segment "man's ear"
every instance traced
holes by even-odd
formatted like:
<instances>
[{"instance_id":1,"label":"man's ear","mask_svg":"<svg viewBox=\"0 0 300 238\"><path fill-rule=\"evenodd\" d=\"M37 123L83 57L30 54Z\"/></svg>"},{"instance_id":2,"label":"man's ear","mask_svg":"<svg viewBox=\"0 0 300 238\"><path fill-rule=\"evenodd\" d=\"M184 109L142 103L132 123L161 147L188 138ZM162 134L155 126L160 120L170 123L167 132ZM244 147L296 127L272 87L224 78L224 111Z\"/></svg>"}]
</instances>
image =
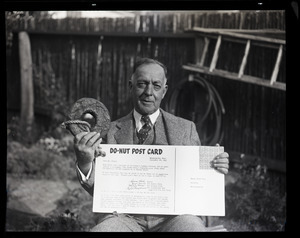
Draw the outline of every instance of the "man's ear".
<instances>
[{"instance_id":1,"label":"man's ear","mask_svg":"<svg viewBox=\"0 0 300 238\"><path fill-rule=\"evenodd\" d=\"M132 90L133 85L132 80L129 80L128 85L130 90Z\"/></svg>"},{"instance_id":2,"label":"man's ear","mask_svg":"<svg viewBox=\"0 0 300 238\"><path fill-rule=\"evenodd\" d=\"M163 97L164 99L165 94L166 94L168 89L168 85L166 84L164 87L164 91L162 99Z\"/></svg>"}]
</instances>

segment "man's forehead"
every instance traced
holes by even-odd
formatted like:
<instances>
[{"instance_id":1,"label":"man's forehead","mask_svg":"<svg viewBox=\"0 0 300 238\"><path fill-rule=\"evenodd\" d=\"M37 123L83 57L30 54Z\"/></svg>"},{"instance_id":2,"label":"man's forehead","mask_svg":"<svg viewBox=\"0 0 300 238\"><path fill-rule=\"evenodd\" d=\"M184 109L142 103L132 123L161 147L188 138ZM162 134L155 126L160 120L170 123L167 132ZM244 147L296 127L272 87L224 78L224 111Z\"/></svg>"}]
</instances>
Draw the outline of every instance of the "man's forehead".
<instances>
[{"instance_id":1,"label":"man's forehead","mask_svg":"<svg viewBox=\"0 0 300 238\"><path fill-rule=\"evenodd\" d=\"M136 76L141 75L149 74L150 75L155 75L160 76L164 78L165 76L164 69L159 65L154 63L150 63L148 64L144 64L139 66L136 70L135 74Z\"/></svg>"},{"instance_id":2,"label":"man's forehead","mask_svg":"<svg viewBox=\"0 0 300 238\"><path fill-rule=\"evenodd\" d=\"M148 58L138 58L136 62L135 63L133 70L133 74L135 72L138 67L145 64L145 65L150 64L155 64L161 66L163 69L166 76L167 74L167 69L164 64L154 59Z\"/></svg>"}]
</instances>

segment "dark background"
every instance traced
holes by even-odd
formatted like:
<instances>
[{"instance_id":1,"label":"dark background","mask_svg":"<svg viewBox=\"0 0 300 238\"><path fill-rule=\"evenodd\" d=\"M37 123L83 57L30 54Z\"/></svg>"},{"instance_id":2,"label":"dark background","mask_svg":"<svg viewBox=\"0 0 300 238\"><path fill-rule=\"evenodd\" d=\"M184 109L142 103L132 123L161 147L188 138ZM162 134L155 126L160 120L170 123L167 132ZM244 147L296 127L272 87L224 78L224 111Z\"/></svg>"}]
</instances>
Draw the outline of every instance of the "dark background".
<instances>
[{"instance_id":1,"label":"dark background","mask_svg":"<svg viewBox=\"0 0 300 238\"><path fill-rule=\"evenodd\" d=\"M7 106L7 179L11 188L8 193L7 230L52 231L85 230L94 225L91 221L91 200L80 188L70 189L56 204L57 208L33 223L28 217L36 217L35 212L19 208L25 206L15 205L16 194L11 189L17 189L22 180L29 183L28 189L34 184L31 179L42 181L41 186L45 186L45 180L59 182L63 180L77 182L73 164L74 157L71 137L64 131L60 129L60 125L65 119L70 106L80 97L94 97L105 104L114 120L129 113L132 107L129 97L128 84L136 57L153 57L164 63L168 69L168 78L169 90L162 104L162 108L179 116L194 120L197 125L201 119L201 114L207 101L206 92L194 82L188 82L189 71L183 70L183 65L196 63L197 55L195 34L186 32L185 29L194 27L251 30L266 30L279 31L283 40L287 29L287 43L293 42L290 37L294 28L294 11L290 8L264 3L258 7L257 2L240 5L234 1L225 6L225 11L215 11L223 4L216 6L213 0L204 11L193 11L194 4L181 4L178 12L137 11L135 17L115 18L81 18L69 10L69 17L62 19L52 19L47 12L50 3L45 2L44 9L27 8L26 5L10 6L5 14ZM216 219L215 225L223 224L230 230L235 231L284 230L286 222L286 91L205 74L200 75L218 91L226 112L222 116L219 142L230 155L230 171L226 178L226 218ZM25 30L30 36L34 90L34 124L32 134L23 135L20 126L21 93L20 84L20 68L18 42L18 32ZM245 71L246 74L269 80L271 76L277 55L277 49L267 49L252 45ZM221 46L216 68L238 73L246 45L224 41ZM288 45L284 48L277 81L285 84L288 77L293 77L289 72L292 68L288 64L294 48ZM204 131L197 130L204 145L205 137L215 133L214 112L207 119ZM80 225L72 223L74 217L57 218L67 207L78 216ZM185 82L175 102L175 107L170 107L172 94L179 84ZM212 39L204 65L209 67L216 41ZM92 9L80 2L74 10ZM18 210L29 211L30 215L20 215ZM18 10L17 15L7 13ZM60 219L68 219L66 224Z\"/></svg>"}]
</instances>

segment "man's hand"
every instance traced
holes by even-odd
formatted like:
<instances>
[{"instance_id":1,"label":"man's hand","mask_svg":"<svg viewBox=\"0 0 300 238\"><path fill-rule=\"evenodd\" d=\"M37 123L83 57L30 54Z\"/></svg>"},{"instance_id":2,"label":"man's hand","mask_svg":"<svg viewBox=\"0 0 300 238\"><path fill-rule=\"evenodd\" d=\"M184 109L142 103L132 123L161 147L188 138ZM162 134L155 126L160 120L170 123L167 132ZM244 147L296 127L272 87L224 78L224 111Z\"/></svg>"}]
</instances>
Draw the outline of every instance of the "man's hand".
<instances>
[{"instance_id":1,"label":"man's hand","mask_svg":"<svg viewBox=\"0 0 300 238\"><path fill-rule=\"evenodd\" d=\"M226 175L228 173L229 165L229 154L227 152L223 152L215 157L211 162L211 166L220 172ZM216 146L221 146L218 144L216 144Z\"/></svg>"},{"instance_id":2,"label":"man's hand","mask_svg":"<svg viewBox=\"0 0 300 238\"><path fill-rule=\"evenodd\" d=\"M226 175L228 173L229 165L229 156L227 152L223 152L215 157L215 158L212 162L212 167L219 171L220 172Z\"/></svg>"},{"instance_id":3,"label":"man's hand","mask_svg":"<svg viewBox=\"0 0 300 238\"><path fill-rule=\"evenodd\" d=\"M101 150L99 146L102 140L101 136L100 138L100 133L94 132L81 132L74 137L74 150L77 158L78 166L82 172L83 174L87 174L95 157L95 150L97 154L102 155Z\"/></svg>"}]
</instances>

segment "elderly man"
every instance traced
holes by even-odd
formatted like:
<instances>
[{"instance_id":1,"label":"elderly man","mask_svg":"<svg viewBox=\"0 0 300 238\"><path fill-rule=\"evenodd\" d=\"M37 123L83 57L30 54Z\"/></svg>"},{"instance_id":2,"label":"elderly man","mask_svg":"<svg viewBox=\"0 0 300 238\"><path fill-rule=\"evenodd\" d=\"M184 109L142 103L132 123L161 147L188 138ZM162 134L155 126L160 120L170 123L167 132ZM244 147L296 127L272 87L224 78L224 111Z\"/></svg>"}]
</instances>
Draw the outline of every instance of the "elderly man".
<instances>
[{"instance_id":1,"label":"elderly man","mask_svg":"<svg viewBox=\"0 0 300 238\"><path fill-rule=\"evenodd\" d=\"M200 146L200 140L194 123L166 112L159 107L168 89L166 76L167 72L166 67L161 63L155 60L147 58L143 58L136 62L131 80L129 82L130 91L134 108L128 115L112 123L108 132L106 140L108 144L135 144L158 145L191 145ZM181 215L177 216L163 215L143 215L121 214L114 213L106 215L99 222L91 231L205 231L205 226L202 218L194 215ZM94 157L95 151L101 142L100 134L95 132L81 132L74 139L74 149L76 153L77 161L77 171L79 180L86 191L93 195L94 173ZM217 156L214 163L215 169L224 174L228 173L229 155L225 152Z\"/></svg>"}]
</instances>

